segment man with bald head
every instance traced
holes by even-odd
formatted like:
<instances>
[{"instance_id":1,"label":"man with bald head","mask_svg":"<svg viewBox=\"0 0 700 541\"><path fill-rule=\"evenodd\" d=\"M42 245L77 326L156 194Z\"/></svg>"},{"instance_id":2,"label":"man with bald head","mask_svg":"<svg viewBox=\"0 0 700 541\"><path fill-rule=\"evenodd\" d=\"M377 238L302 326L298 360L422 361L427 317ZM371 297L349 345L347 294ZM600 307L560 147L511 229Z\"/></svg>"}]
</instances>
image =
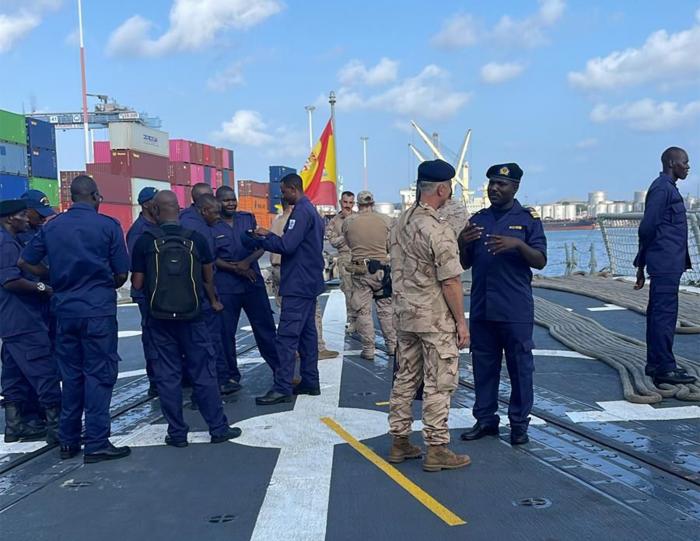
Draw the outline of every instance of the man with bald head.
<instances>
[{"instance_id":1,"label":"man with bald head","mask_svg":"<svg viewBox=\"0 0 700 541\"><path fill-rule=\"evenodd\" d=\"M212 443L220 443L239 436L242 431L230 427L224 414L216 379L214 375L216 361L211 333L207 327L205 314L207 309L217 313L224 309L217 299L213 281L213 268L214 256L205 238L196 231L188 230L178 223L178 201L173 191L164 190L157 192L152 205L152 213L159 227L157 231L147 230L137 241L133 249L131 270L133 288L142 291L148 301L145 327L149 329L154 358L153 371L163 414L168 422L168 432L164 443L176 447L186 447L189 428L184 419L182 408L182 358L192 382L194 397L201 413L208 425ZM167 266L172 265L171 271L161 276L162 258L167 259ZM192 310L179 310L185 306L195 306ZM185 272L175 272L181 267Z\"/></svg>"},{"instance_id":2,"label":"man with bald head","mask_svg":"<svg viewBox=\"0 0 700 541\"><path fill-rule=\"evenodd\" d=\"M687 152L680 147L669 147L661 155L662 171L659 177L653 181L646 195L644 216L638 229L639 249L634 264L637 268L636 290L643 288L645 281L645 269L650 278L650 288L646 319L647 361L645 371L646 375L652 377L655 384L677 384L692 383L696 380L683 369L678 367L672 350L678 312L678 292L681 276L691 265L688 247L688 230L686 210L683 199L676 185L678 180L685 180L690 168Z\"/></svg>"},{"instance_id":3,"label":"man with bald head","mask_svg":"<svg viewBox=\"0 0 700 541\"><path fill-rule=\"evenodd\" d=\"M98 213L102 197L94 180L85 174L73 178L70 189L73 206L45 224L23 250L19 265L38 277L48 276L54 291L52 306L57 320L55 355L62 376L63 396L59 433L61 459L71 458L80 452L82 417L85 413L84 462L89 463L126 457L130 452L129 447L114 447L109 440L111 419L109 409L113 386L117 380L119 356L117 350L118 337L116 311L116 290L124 284L128 276L129 260L121 226L117 220ZM47 269L41 262L47 256L51 268Z\"/></svg>"}]
</instances>

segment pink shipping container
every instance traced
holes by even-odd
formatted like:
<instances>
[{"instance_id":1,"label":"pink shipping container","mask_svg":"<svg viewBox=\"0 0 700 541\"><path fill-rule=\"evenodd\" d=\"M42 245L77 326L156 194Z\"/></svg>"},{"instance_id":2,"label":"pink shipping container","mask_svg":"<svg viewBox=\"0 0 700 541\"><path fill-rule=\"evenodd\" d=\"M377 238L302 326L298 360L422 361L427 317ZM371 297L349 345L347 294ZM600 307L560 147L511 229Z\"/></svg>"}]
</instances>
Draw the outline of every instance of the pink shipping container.
<instances>
[{"instance_id":1,"label":"pink shipping container","mask_svg":"<svg viewBox=\"0 0 700 541\"><path fill-rule=\"evenodd\" d=\"M193 185L197 183L201 183L205 182L204 166L199 164L194 164L194 162L191 166L191 182Z\"/></svg>"},{"instance_id":2,"label":"pink shipping container","mask_svg":"<svg viewBox=\"0 0 700 541\"><path fill-rule=\"evenodd\" d=\"M191 162L191 156L192 154L191 150L194 144L189 141L181 139L173 139L169 141L169 157L171 162Z\"/></svg>"},{"instance_id":3,"label":"pink shipping container","mask_svg":"<svg viewBox=\"0 0 700 541\"><path fill-rule=\"evenodd\" d=\"M111 162L111 150L109 141L95 141L93 145L94 163L100 163L102 164Z\"/></svg>"},{"instance_id":4,"label":"pink shipping container","mask_svg":"<svg viewBox=\"0 0 700 541\"><path fill-rule=\"evenodd\" d=\"M239 198L243 196L251 196L261 198L267 198L269 195L269 183L263 183L250 180L238 180L238 192Z\"/></svg>"},{"instance_id":5,"label":"pink shipping container","mask_svg":"<svg viewBox=\"0 0 700 541\"><path fill-rule=\"evenodd\" d=\"M179 185L171 185L171 189L175 194L177 198L180 208L184 208L189 205L189 201L186 198L185 186Z\"/></svg>"},{"instance_id":6,"label":"pink shipping container","mask_svg":"<svg viewBox=\"0 0 700 541\"><path fill-rule=\"evenodd\" d=\"M173 162L171 161L169 165L168 179L172 184L183 185L192 185L192 178L191 163Z\"/></svg>"},{"instance_id":7,"label":"pink shipping container","mask_svg":"<svg viewBox=\"0 0 700 541\"><path fill-rule=\"evenodd\" d=\"M206 165L214 165L214 156L215 152L215 148L209 145L203 144L203 159L202 163Z\"/></svg>"},{"instance_id":8,"label":"pink shipping container","mask_svg":"<svg viewBox=\"0 0 700 541\"><path fill-rule=\"evenodd\" d=\"M217 170L214 170L212 176L212 180L211 185L214 191L216 191L216 189L222 185L221 171Z\"/></svg>"},{"instance_id":9,"label":"pink shipping container","mask_svg":"<svg viewBox=\"0 0 700 541\"><path fill-rule=\"evenodd\" d=\"M218 169L217 169L215 174L215 178L216 186L219 187L223 185L223 174L222 170Z\"/></svg>"},{"instance_id":10,"label":"pink shipping container","mask_svg":"<svg viewBox=\"0 0 700 541\"><path fill-rule=\"evenodd\" d=\"M190 154L191 152L190 159L191 163L196 164L204 164L203 151L203 144L194 142L190 148Z\"/></svg>"},{"instance_id":11,"label":"pink shipping container","mask_svg":"<svg viewBox=\"0 0 700 541\"><path fill-rule=\"evenodd\" d=\"M227 149L221 148L222 149L217 149L219 153L221 156L221 168L224 169L231 169L230 157L229 153Z\"/></svg>"}]
</instances>

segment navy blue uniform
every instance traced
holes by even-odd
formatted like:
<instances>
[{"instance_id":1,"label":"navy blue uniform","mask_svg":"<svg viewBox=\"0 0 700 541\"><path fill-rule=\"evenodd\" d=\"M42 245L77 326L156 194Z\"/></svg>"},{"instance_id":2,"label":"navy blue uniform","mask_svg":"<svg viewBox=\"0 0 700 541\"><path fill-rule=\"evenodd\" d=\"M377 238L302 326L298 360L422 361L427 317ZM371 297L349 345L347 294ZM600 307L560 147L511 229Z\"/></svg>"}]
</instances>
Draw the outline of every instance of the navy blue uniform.
<instances>
[{"instance_id":1,"label":"navy blue uniform","mask_svg":"<svg viewBox=\"0 0 700 541\"><path fill-rule=\"evenodd\" d=\"M200 412L210 428L211 435L218 436L227 431L228 425L222 406L216 376L216 366L215 353L210 334L203 316L191 321L176 321L155 319L147 315L146 326L149 330L150 338L148 346L151 350L147 355L153 359L153 372L163 414L168 422L168 434L175 442L186 441L189 428L184 419L182 409L182 359L184 356L186 368L194 390L194 396ZM132 272L146 274L149 245L155 240L149 235L143 235L135 243L132 256ZM213 262L213 256L205 239L195 231L191 236L200 264L209 264ZM180 234L183 228L176 224L164 224L161 229L167 234ZM199 290L198 294L201 306L207 296L204 290ZM144 282L148 283L147 275Z\"/></svg>"},{"instance_id":2,"label":"navy blue uniform","mask_svg":"<svg viewBox=\"0 0 700 541\"><path fill-rule=\"evenodd\" d=\"M118 221L99 213L88 203L75 203L71 208L44 225L39 233L33 237L22 253L22 258L30 264L37 264L47 255L50 262L50 282L54 290L52 309L57 319L57 331L55 353L63 383L63 398L59 436L62 445L77 446L80 442L82 416L85 411L85 453L94 453L107 445L110 432L109 406L118 371L116 296L114 276L128 273L129 263L122 231Z\"/></svg>"},{"instance_id":3,"label":"navy blue uniform","mask_svg":"<svg viewBox=\"0 0 700 541\"><path fill-rule=\"evenodd\" d=\"M22 248L21 243L4 228L0 226L0 315L0 337L2 344L0 355L2 362L1 382L4 399L8 402L17 403L21 410L25 410L27 405L32 406L37 398L40 405L46 408L60 406L61 398L58 373L51 351L48 322L46 318L46 297L40 293L16 293L8 290L5 286L13 281L23 278L31 281L35 281L33 276L20 270L17 264Z\"/></svg>"},{"instance_id":4,"label":"navy blue uniform","mask_svg":"<svg viewBox=\"0 0 700 541\"><path fill-rule=\"evenodd\" d=\"M531 287L532 272L523 258L515 248L496 255L489 253L484 243L488 234L516 237L546 255L546 240L541 221L515 200L512 208L502 213L492 207L480 211L471 218L470 222L483 228L482 238L465 245L460 244L461 263L465 269L472 268L472 286L470 298L470 334L476 398L473 414L479 424L485 427L497 426L500 418L496 415L502 355L504 350L511 384L511 395L508 413L511 427L527 429L533 401L533 343L534 306Z\"/></svg>"},{"instance_id":5,"label":"navy blue uniform","mask_svg":"<svg viewBox=\"0 0 700 541\"><path fill-rule=\"evenodd\" d=\"M224 384L230 379L234 377L226 358L222 336L223 328L223 315L212 310L206 294L202 300L202 308L206 326L209 330L213 346L215 350L216 368L219 384ZM205 239L211 254L215 254L216 250L214 239L211 229L208 225L194 204L180 212L180 225L184 228L189 229L198 233ZM216 267L214 271L216 274Z\"/></svg>"},{"instance_id":6,"label":"navy blue uniform","mask_svg":"<svg viewBox=\"0 0 700 541\"><path fill-rule=\"evenodd\" d=\"M149 353L154 350L149 345L150 338L149 329L145 324L146 314L146 300L143 292L132 287L130 291L132 299L137 305L140 311L142 332L141 336L147 373L150 382L153 382L153 371L152 367L153 359L149 357ZM158 225L145 219L141 213L127 233L126 237L127 249L130 257L132 256L134 247L138 239L147 231L153 231L159 229Z\"/></svg>"},{"instance_id":7,"label":"navy blue uniform","mask_svg":"<svg viewBox=\"0 0 700 541\"><path fill-rule=\"evenodd\" d=\"M223 346L225 355L234 379L239 382L241 376L237 366L235 337L242 308L250 323L260 354L274 372L279 363L275 342L276 334L274 320L263 278L258 263L254 262L250 267L255 273L256 277L255 283L240 275L219 269L215 276L216 289L224 306L223 319ZM232 226L222 220L212 226L217 258L227 262L239 262L250 256L254 250L245 247L241 240L246 231L257 228L255 217L247 212L235 212Z\"/></svg>"},{"instance_id":8,"label":"navy blue uniform","mask_svg":"<svg viewBox=\"0 0 700 541\"><path fill-rule=\"evenodd\" d=\"M666 372L676 369L676 363L672 349L678 311L678 291L682 273L692 267L688 249L688 234L687 215L683 199L672 176L661 174L652 184L646 196L644 216L638 229L639 243L639 250L634 263L636 267L645 267L651 279L648 305L646 317L647 321L646 337L647 345L647 369L659 372Z\"/></svg>"},{"instance_id":9,"label":"navy blue uniform","mask_svg":"<svg viewBox=\"0 0 700 541\"><path fill-rule=\"evenodd\" d=\"M317 333L315 323L315 310L317 298L324 290L323 270L324 266L323 252L324 223L307 197L302 197L294 207L281 237L271 233L259 244L268 251L281 254L280 283L279 293L282 298L281 314L277 333L276 344L280 367L274 372L274 383L273 390L282 394L291 395L296 354L298 350L301 361L301 385L305 387L315 387L319 386Z\"/></svg>"}]
</instances>

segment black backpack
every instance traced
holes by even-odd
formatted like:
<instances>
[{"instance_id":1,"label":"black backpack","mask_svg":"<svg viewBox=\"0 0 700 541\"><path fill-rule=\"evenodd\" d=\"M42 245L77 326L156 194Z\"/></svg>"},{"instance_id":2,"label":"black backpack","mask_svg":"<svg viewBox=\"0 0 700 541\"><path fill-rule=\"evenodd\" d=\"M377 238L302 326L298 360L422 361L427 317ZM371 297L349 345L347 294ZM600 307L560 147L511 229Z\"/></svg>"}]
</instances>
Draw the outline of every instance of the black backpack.
<instances>
[{"instance_id":1,"label":"black backpack","mask_svg":"<svg viewBox=\"0 0 700 541\"><path fill-rule=\"evenodd\" d=\"M170 320L191 320L199 317L201 304L199 294L202 289L202 265L192 238L192 230L183 229L177 234L169 234L159 229L145 231L153 237L147 253L147 291L149 306L149 315L155 319Z\"/></svg>"}]
</instances>

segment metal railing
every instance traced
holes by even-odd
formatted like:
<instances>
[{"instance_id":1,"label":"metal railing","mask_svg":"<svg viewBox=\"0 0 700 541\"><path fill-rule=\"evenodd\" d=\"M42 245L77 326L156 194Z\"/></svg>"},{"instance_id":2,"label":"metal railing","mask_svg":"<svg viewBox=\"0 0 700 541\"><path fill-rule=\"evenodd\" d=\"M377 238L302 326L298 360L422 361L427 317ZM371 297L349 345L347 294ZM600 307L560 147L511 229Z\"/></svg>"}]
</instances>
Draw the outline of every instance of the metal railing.
<instances>
[{"instance_id":1,"label":"metal railing","mask_svg":"<svg viewBox=\"0 0 700 541\"><path fill-rule=\"evenodd\" d=\"M597 222L601 232L609 260L610 270L614 275L633 276L637 273L633 263L638 249L638 238L637 231L644 213L627 213L625 214L604 214L597 216ZM688 243L691 262L693 268L684 273L681 280L682 284L700 284L700 211L688 211Z\"/></svg>"}]
</instances>

